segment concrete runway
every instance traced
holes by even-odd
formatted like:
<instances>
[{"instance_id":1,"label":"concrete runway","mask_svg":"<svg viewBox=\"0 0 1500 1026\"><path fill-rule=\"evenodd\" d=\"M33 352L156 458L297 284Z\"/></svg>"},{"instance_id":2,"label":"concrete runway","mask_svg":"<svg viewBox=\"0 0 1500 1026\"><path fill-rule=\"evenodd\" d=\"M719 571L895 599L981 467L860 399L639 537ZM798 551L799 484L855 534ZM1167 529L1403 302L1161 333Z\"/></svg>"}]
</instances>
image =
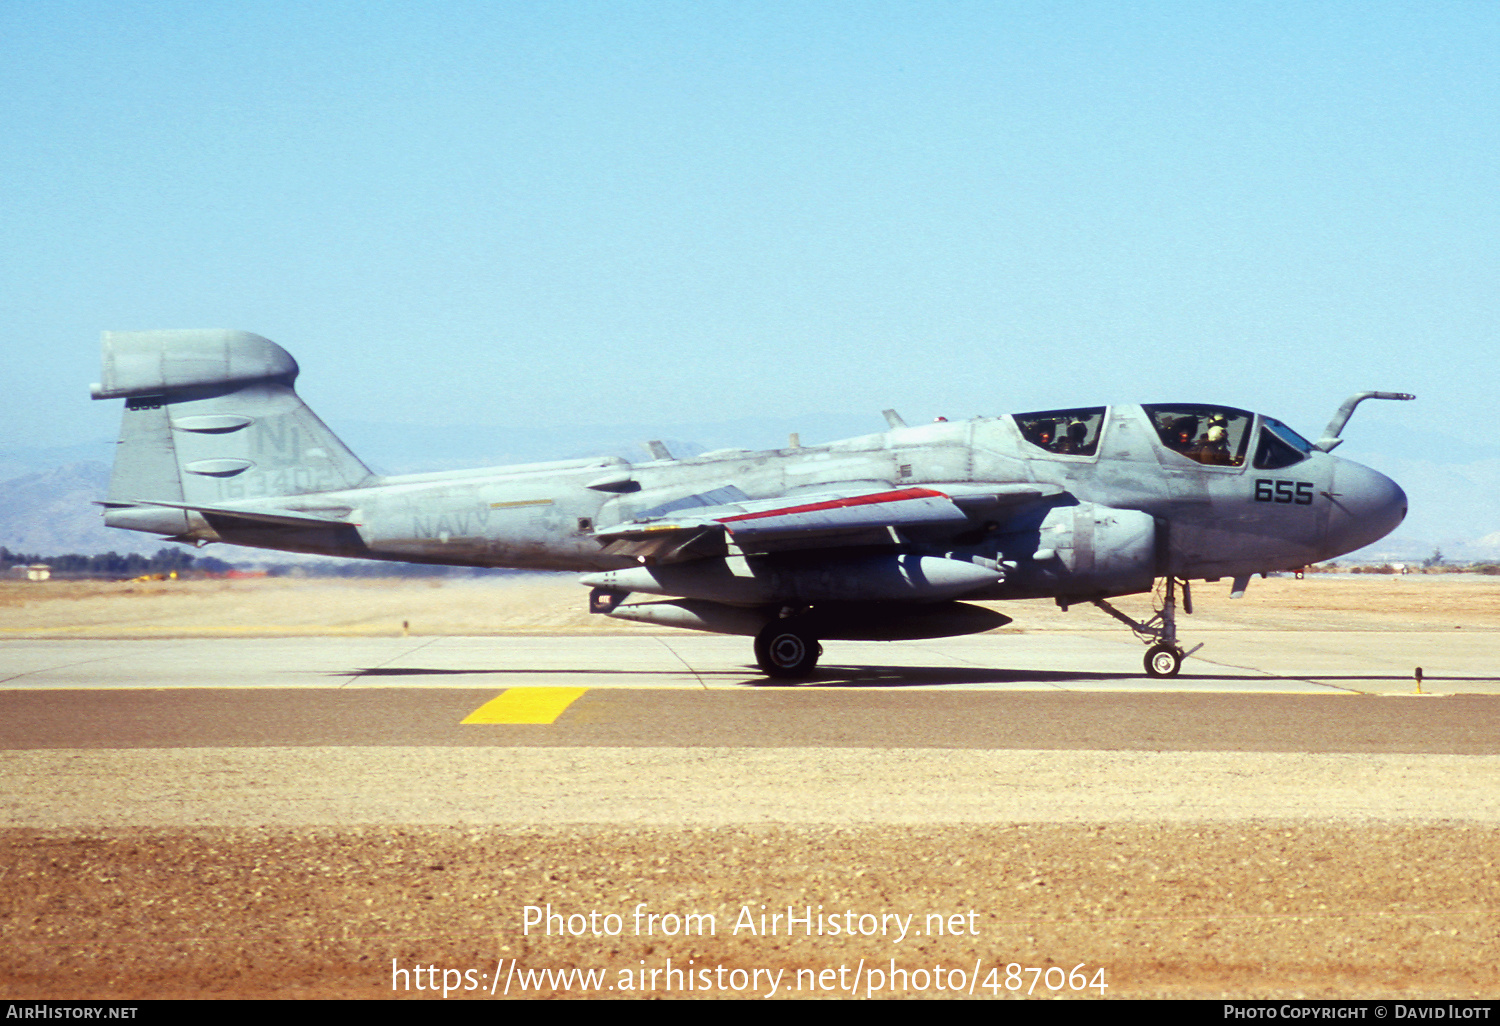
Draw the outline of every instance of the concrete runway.
<instances>
[{"instance_id":1,"label":"concrete runway","mask_svg":"<svg viewBox=\"0 0 1500 1026\"><path fill-rule=\"evenodd\" d=\"M6 641L0 644L0 795L0 826L74 826L293 823L911 823L1251 819L1500 821L1500 632L1238 632L1196 636L1216 658L1191 658L1177 679L1156 682L1139 673L1140 647L1103 632L1007 634L911 643L830 643L819 675L807 684L770 684L747 664L747 639L696 635ZM1421 661L1425 695L1416 696L1411 671Z\"/></svg>"},{"instance_id":2,"label":"concrete runway","mask_svg":"<svg viewBox=\"0 0 1500 1026\"><path fill-rule=\"evenodd\" d=\"M1290 652L1284 635L1260 639L1236 632L1240 653L1271 652L1261 668L1191 658L1176 679L1155 680L1121 669L1137 651L1115 639L1051 633L899 644L833 643L818 677L806 683L771 682L744 665L744 639L703 635L586 637L198 639L134 641L11 641L0 646L0 750L299 746L738 747L833 747L1028 750L1370 752L1500 754L1500 680L1483 676L1450 646L1441 654L1447 673L1427 672L1422 697L1375 635L1312 635L1323 650L1364 642L1368 649L1344 660L1355 672L1291 675L1288 663L1328 661L1320 652ZM1398 646L1437 658L1438 643L1425 636L1401 635ZM1494 646L1500 634L1469 634L1462 641Z\"/></svg>"},{"instance_id":3,"label":"concrete runway","mask_svg":"<svg viewBox=\"0 0 1500 1026\"><path fill-rule=\"evenodd\" d=\"M913 642L830 642L814 679L797 684L768 681L753 665L749 639L687 632L493 637L365 637L173 638L134 640L51 639L0 641L0 689L312 688L433 687L479 688L548 687L720 690L912 689L1166 693L1404 694L1414 692L1414 669L1423 667L1425 691L1443 694L1500 694L1500 631L1240 631L1195 632L1185 638L1188 646L1204 645L1175 679L1152 680L1142 672L1143 648L1118 631L1005 633Z\"/></svg>"}]
</instances>

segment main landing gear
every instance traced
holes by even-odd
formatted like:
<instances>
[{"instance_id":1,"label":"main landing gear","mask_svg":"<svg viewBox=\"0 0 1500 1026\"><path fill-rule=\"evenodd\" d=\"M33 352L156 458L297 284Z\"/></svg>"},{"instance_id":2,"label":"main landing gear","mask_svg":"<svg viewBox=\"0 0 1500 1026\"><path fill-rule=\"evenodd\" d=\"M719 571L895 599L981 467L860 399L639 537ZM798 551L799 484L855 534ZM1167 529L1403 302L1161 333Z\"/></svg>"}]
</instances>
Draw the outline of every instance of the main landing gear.
<instances>
[{"instance_id":1,"label":"main landing gear","mask_svg":"<svg viewBox=\"0 0 1500 1026\"><path fill-rule=\"evenodd\" d=\"M762 629L755 639L754 648L759 667L770 677L781 679L798 679L810 676L823 650L817 639L804 627L799 627L791 618L778 618Z\"/></svg>"},{"instance_id":2,"label":"main landing gear","mask_svg":"<svg viewBox=\"0 0 1500 1026\"><path fill-rule=\"evenodd\" d=\"M1173 678L1179 673L1183 659L1189 654L1178 645L1176 629L1176 587L1179 579L1168 576L1166 580L1165 593L1161 607L1149 621L1142 623L1120 612L1103 599L1094 600L1094 604L1131 628L1138 638L1152 643L1148 649L1144 661L1145 672L1152 678ZM1192 614L1190 583L1185 578L1181 582L1184 612Z\"/></svg>"},{"instance_id":3,"label":"main landing gear","mask_svg":"<svg viewBox=\"0 0 1500 1026\"><path fill-rule=\"evenodd\" d=\"M1180 670L1184 654L1178 646L1163 643L1159 643L1148 649L1144 662L1146 673L1153 678L1164 678L1176 676Z\"/></svg>"}]
</instances>

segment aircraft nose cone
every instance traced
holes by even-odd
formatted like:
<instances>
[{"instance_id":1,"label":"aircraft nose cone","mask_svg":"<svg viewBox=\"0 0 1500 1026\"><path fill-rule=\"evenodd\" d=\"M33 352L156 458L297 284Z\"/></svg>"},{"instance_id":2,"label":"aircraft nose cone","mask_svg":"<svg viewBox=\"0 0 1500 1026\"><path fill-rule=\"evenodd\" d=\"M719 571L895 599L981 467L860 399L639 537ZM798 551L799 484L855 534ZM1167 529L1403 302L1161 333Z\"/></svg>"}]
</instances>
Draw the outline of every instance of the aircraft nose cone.
<instances>
[{"instance_id":1,"label":"aircraft nose cone","mask_svg":"<svg viewBox=\"0 0 1500 1026\"><path fill-rule=\"evenodd\" d=\"M1407 513L1408 501L1405 492L1391 479L1367 467L1341 460L1336 469L1327 541L1340 555L1372 543L1387 535L1403 521Z\"/></svg>"}]
</instances>

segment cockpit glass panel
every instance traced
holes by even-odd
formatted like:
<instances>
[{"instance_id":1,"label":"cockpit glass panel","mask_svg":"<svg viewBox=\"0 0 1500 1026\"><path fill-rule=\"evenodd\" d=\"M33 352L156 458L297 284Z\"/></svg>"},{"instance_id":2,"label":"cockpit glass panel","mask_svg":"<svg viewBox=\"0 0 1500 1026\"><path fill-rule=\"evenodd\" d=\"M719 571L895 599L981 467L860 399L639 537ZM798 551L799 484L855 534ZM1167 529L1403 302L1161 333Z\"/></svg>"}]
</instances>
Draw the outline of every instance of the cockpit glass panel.
<instances>
[{"instance_id":1,"label":"cockpit glass panel","mask_svg":"<svg viewBox=\"0 0 1500 1026\"><path fill-rule=\"evenodd\" d=\"M1244 464L1253 416L1250 412L1232 408L1202 405L1147 405L1142 407L1150 418L1161 442L1167 449L1207 466L1239 467Z\"/></svg>"},{"instance_id":2,"label":"cockpit glass panel","mask_svg":"<svg viewBox=\"0 0 1500 1026\"><path fill-rule=\"evenodd\" d=\"M1106 411L1106 407L1055 410L1012 415L1026 441L1050 453L1059 455L1092 456L1096 453L1100 432Z\"/></svg>"},{"instance_id":3,"label":"cockpit glass panel","mask_svg":"<svg viewBox=\"0 0 1500 1026\"><path fill-rule=\"evenodd\" d=\"M1301 462L1313 449L1312 444L1290 428L1278 421L1267 417L1262 417L1262 426L1253 465L1260 469L1279 469Z\"/></svg>"}]
</instances>

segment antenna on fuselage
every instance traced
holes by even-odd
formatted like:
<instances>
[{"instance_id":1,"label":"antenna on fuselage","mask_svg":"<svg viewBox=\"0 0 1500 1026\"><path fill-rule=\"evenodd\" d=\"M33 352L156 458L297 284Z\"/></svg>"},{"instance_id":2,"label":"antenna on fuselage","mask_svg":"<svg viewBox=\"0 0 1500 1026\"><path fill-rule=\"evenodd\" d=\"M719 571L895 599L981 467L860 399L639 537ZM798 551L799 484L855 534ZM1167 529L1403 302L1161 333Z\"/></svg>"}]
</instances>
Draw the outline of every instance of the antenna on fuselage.
<instances>
[{"instance_id":1,"label":"antenna on fuselage","mask_svg":"<svg viewBox=\"0 0 1500 1026\"><path fill-rule=\"evenodd\" d=\"M891 428L902 428L908 426L903 418L899 415L895 409L885 409L883 414L888 424Z\"/></svg>"}]
</instances>

